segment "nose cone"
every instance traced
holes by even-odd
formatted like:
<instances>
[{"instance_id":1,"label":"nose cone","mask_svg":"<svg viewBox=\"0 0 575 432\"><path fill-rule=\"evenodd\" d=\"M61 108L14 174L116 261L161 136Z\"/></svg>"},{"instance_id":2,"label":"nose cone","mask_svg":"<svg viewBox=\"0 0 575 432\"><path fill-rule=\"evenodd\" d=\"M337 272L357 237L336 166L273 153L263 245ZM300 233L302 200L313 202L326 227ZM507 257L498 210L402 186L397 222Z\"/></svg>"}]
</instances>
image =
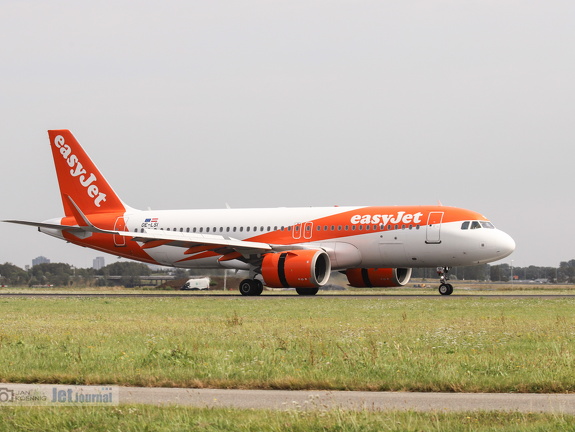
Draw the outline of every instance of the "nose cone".
<instances>
[{"instance_id":1,"label":"nose cone","mask_svg":"<svg viewBox=\"0 0 575 432\"><path fill-rule=\"evenodd\" d=\"M515 242L511 236L504 232L498 230L494 246L495 246L495 251L497 255L497 259L501 259L506 257L510 255L514 251L516 246Z\"/></svg>"}]
</instances>

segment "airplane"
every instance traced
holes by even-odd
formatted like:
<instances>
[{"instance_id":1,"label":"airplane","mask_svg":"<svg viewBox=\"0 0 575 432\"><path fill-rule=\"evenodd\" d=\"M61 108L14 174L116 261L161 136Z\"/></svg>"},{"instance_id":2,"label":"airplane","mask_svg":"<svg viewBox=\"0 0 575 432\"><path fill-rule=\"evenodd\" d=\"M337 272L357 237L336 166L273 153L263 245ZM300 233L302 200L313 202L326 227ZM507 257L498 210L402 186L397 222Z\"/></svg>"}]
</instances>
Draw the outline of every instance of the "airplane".
<instances>
[{"instance_id":1,"label":"airplane","mask_svg":"<svg viewBox=\"0 0 575 432\"><path fill-rule=\"evenodd\" d=\"M514 252L515 242L509 235L498 229L484 216L474 211L449 206L377 206L237 209L137 210L124 203L118 196L69 130L48 130L65 216L39 222L8 220L4 222L35 226L41 232L73 244L146 263L180 268L231 269L247 271L249 276L239 284L240 294L248 296L261 295L265 286L273 288L295 288L299 295L315 295L327 282L332 271L344 272L351 287L402 287L409 282L413 268L436 267L440 277L439 294L452 295L453 285L448 283L450 267L484 264L502 259Z\"/></svg>"}]
</instances>

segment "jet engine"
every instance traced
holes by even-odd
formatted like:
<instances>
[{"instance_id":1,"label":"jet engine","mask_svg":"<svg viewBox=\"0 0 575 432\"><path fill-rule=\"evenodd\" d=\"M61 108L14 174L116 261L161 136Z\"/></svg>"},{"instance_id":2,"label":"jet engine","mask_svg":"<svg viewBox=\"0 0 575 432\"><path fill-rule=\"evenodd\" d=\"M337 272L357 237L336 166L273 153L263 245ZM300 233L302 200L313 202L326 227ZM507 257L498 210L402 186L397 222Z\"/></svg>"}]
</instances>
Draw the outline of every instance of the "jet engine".
<instances>
[{"instance_id":1,"label":"jet engine","mask_svg":"<svg viewBox=\"0 0 575 432\"><path fill-rule=\"evenodd\" d=\"M328 254L322 250L292 250L279 253L269 253L264 256L261 267L261 274L264 280L266 286L278 288L286 287L303 288L316 288L324 285L329 279L331 268L331 263Z\"/></svg>"},{"instance_id":2,"label":"jet engine","mask_svg":"<svg viewBox=\"0 0 575 432\"><path fill-rule=\"evenodd\" d=\"M397 287L406 285L410 280L412 272L412 268L353 268L345 271L350 286L355 287Z\"/></svg>"}]
</instances>

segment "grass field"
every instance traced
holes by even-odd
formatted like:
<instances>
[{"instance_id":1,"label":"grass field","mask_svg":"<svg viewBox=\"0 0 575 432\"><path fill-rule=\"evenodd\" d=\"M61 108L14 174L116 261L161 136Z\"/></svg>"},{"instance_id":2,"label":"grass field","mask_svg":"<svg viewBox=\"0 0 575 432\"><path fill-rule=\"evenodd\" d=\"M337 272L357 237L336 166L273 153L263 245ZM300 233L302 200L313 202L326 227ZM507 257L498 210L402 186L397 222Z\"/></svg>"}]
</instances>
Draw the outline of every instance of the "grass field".
<instances>
[{"instance_id":1,"label":"grass field","mask_svg":"<svg viewBox=\"0 0 575 432\"><path fill-rule=\"evenodd\" d=\"M389 390L471 392L575 392L575 332L574 299L498 298L469 297L442 299L347 298L330 296L302 299L281 297L263 300L242 298L194 296L175 298L0 298L0 381L11 382L198 387L288 389Z\"/></svg>"},{"instance_id":2,"label":"grass field","mask_svg":"<svg viewBox=\"0 0 575 432\"><path fill-rule=\"evenodd\" d=\"M171 431L178 430L201 431L267 431L276 432L291 431L312 432L317 431L366 432L399 431L403 432L436 431L510 431L518 432L545 431L575 431L575 417L561 414L534 414L491 412L443 413L345 411L341 410L323 411L279 411L187 408L172 406L164 407L122 405L118 407L53 407L5 408L0 411L0 431L62 431L66 430L83 431Z\"/></svg>"}]
</instances>

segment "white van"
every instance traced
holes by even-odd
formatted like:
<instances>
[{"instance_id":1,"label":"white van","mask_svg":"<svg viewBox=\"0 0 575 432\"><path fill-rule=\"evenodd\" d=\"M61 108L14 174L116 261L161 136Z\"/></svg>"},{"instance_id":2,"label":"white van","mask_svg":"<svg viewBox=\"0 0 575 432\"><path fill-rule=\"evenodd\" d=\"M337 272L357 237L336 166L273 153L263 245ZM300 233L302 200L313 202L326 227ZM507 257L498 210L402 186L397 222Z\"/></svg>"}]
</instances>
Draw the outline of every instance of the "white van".
<instances>
[{"instance_id":1,"label":"white van","mask_svg":"<svg viewBox=\"0 0 575 432\"><path fill-rule=\"evenodd\" d=\"M198 277L196 278L190 278L181 288L181 290L208 290L211 282L209 277Z\"/></svg>"}]
</instances>

